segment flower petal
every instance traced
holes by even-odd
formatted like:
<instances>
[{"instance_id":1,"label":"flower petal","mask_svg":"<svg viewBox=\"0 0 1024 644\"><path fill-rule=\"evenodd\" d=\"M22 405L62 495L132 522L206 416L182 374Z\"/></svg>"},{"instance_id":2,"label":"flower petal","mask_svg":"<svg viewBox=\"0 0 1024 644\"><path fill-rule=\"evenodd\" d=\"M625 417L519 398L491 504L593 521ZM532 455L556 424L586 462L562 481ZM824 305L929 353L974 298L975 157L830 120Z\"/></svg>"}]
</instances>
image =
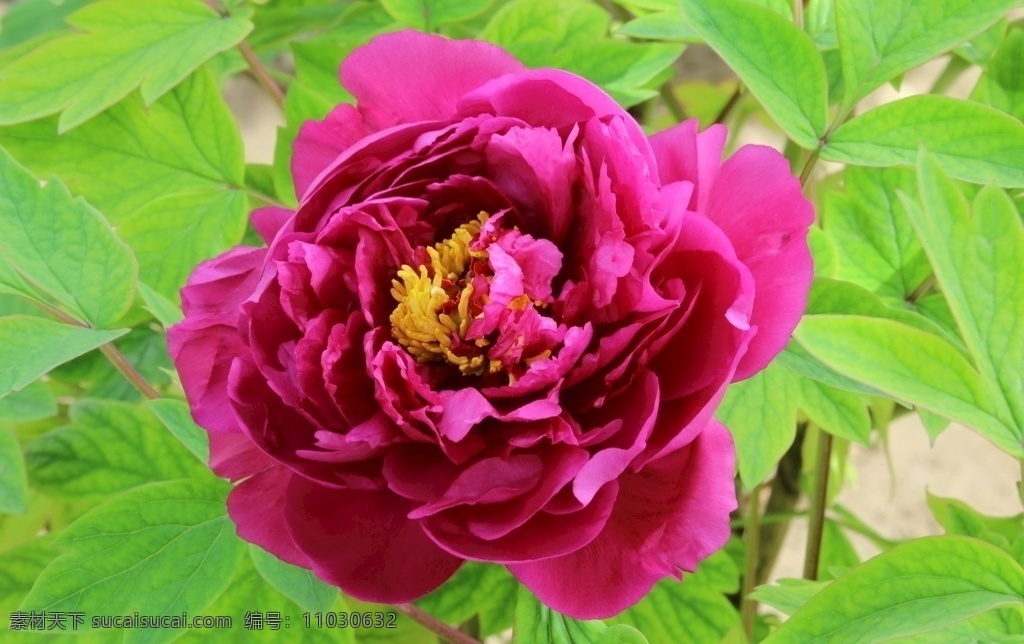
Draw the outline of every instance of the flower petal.
<instances>
[{"instance_id":1,"label":"flower petal","mask_svg":"<svg viewBox=\"0 0 1024 644\"><path fill-rule=\"evenodd\" d=\"M237 527L238 536L259 546L282 560L295 565L309 568L311 564L309 559L296 545L287 531L281 528L285 515L285 492L293 475L285 466L275 465L245 480L233 488L227 499L228 513Z\"/></svg>"},{"instance_id":2,"label":"flower petal","mask_svg":"<svg viewBox=\"0 0 1024 644\"><path fill-rule=\"evenodd\" d=\"M620 491L613 513L603 531L588 545L567 555L533 562L510 564L508 569L547 606L576 619L597 619L611 617L643 598L660 579L677 573L677 568L693 571L699 562L723 546L730 536L729 515L737 507L733 483L734 451L728 431L713 420L689 447L648 465L642 471L619 478ZM579 583L580 570L601 583Z\"/></svg>"},{"instance_id":3,"label":"flower petal","mask_svg":"<svg viewBox=\"0 0 1024 644\"><path fill-rule=\"evenodd\" d=\"M408 122L452 119L456 103L462 95L501 75L522 71L523 67L514 57L498 47L481 41L456 41L409 30L379 36L352 52L341 67L341 82L357 99L359 109L371 127L381 129Z\"/></svg>"},{"instance_id":4,"label":"flower petal","mask_svg":"<svg viewBox=\"0 0 1024 644\"><path fill-rule=\"evenodd\" d=\"M293 154L291 162L291 169L295 185L296 196L301 200L307 190L321 172L330 165L346 150L365 136L372 134L375 130L367 125L361 113L353 105L343 104L335 108L321 121L307 121L300 129L293 144Z\"/></svg>"},{"instance_id":5,"label":"flower petal","mask_svg":"<svg viewBox=\"0 0 1024 644\"><path fill-rule=\"evenodd\" d=\"M324 581L338 586L347 594L361 600L384 603L404 603L418 598L437 588L461 566L463 560L442 550L427 537L418 523L406 517L413 504L387 490L358 491L326 488L297 476L292 478L287 490L286 524L291 536L299 547L309 557L312 570Z\"/></svg>"}]
</instances>

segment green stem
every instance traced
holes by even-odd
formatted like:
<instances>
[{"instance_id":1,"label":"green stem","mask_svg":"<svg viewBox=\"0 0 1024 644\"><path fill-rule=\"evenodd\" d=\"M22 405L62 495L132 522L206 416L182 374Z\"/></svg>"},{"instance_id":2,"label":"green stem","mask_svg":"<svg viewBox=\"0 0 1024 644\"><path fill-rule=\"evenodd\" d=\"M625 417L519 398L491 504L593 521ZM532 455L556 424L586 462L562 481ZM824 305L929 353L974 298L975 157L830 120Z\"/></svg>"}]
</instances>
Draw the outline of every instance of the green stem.
<instances>
[{"instance_id":1,"label":"green stem","mask_svg":"<svg viewBox=\"0 0 1024 644\"><path fill-rule=\"evenodd\" d=\"M162 397L140 373L136 370L122 353L111 342L100 346L100 350L117 370L145 397L149 399L157 399ZM86 328L92 328L87 324L82 322L51 305L26 297L25 299L53 317L66 324Z\"/></svg>"},{"instance_id":2,"label":"green stem","mask_svg":"<svg viewBox=\"0 0 1024 644\"><path fill-rule=\"evenodd\" d=\"M741 96L741 85L739 83L735 90L716 116L714 120L715 125L723 123L738 103Z\"/></svg>"},{"instance_id":3,"label":"green stem","mask_svg":"<svg viewBox=\"0 0 1024 644\"><path fill-rule=\"evenodd\" d=\"M285 96L281 88L266 69L250 45L243 41L237 48L247 63L253 75L261 86L280 109L284 110Z\"/></svg>"},{"instance_id":4,"label":"green stem","mask_svg":"<svg viewBox=\"0 0 1024 644\"><path fill-rule=\"evenodd\" d=\"M439 636L443 640L452 644L480 644L479 640L469 636L442 622L411 603L394 605L397 610Z\"/></svg>"},{"instance_id":5,"label":"green stem","mask_svg":"<svg viewBox=\"0 0 1024 644\"><path fill-rule=\"evenodd\" d=\"M832 443L832 435L819 429L815 471L815 486L813 492L809 514L809 521L807 543L803 572L803 578L810 580L818 580L820 556L826 510Z\"/></svg>"},{"instance_id":6,"label":"green stem","mask_svg":"<svg viewBox=\"0 0 1024 644\"><path fill-rule=\"evenodd\" d=\"M763 515L766 518L772 516L796 516L807 512L797 513L793 511L801 497L800 476L803 467L803 447L806 431L806 423L799 423L793 443L782 457L778 465L776 474L771 483L770 492ZM766 583L777 559L789 527L789 521L764 521L760 537L760 553L756 578L758 584Z\"/></svg>"},{"instance_id":7,"label":"green stem","mask_svg":"<svg viewBox=\"0 0 1024 644\"><path fill-rule=\"evenodd\" d=\"M659 89L659 94L663 102L677 123L687 120L688 117L683 106L675 95L672 89L671 83L666 83Z\"/></svg>"},{"instance_id":8,"label":"green stem","mask_svg":"<svg viewBox=\"0 0 1024 644\"><path fill-rule=\"evenodd\" d=\"M749 641L753 641L754 628L757 611L757 601L750 597L757 584L758 563L760 556L760 495L763 485L759 484L751 491L748 501L746 525L744 529L744 540L746 547L746 566L742 584L742 619L743 627Z\"/></svg>"}]
</instances>

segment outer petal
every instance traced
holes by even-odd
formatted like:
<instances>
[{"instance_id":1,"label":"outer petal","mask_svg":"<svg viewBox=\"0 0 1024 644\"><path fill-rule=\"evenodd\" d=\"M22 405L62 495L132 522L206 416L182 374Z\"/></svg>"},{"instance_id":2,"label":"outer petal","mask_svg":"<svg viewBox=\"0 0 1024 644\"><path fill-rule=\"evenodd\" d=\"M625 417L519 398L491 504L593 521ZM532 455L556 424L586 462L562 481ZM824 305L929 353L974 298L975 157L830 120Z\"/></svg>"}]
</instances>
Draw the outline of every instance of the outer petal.
<instances>
[{"instance_id":1,"label":"outer petal","mask_svg":"<svg viewBox=\"0 0 1024 644\"><path fill-rule=\"evenodd\" d=\"M640 472L619 478L620 492L613 513L602 533L588 545L568 555L539 561L509 565L509 570L547 605L560 612L578 619L606 618L614 615L640 600L657 581L682 569L692 571L698 562L723 546L730 536L729 515L736 507L733 479L734 456L732 442L727 430L713 420L689 447L651 464ZM579 571L587 571L591 583L579 584Z\"/></svg>"},{"instance_id":2,"label":"outer petal","mask_svg":"<svg viewBox=\"0 0 1024 644\"><path fill-rule=\"evenodd\" d=\"M332 110L323 121L307 121L300 129L293 144L293 153L291 168L295 184L296 195L301 200L303 196L316 177L346 150L362 138L374 132L374 129L367 125L362 115L353 105L343 104Z\"/></svg>"},{"instance_id":3,"label":"outer petal","mask_svg":"<svg viewBox=\"0 0 1024 644\"><path fill-rule=\"evenodd\" d=\"M295 544L288 532L282 528L285 516L285 493L289 481L294 475L284 466L274 465L247 479L232 489L227 501L228 512L237 527L238 536L261 547L286 562L307 568L311 566L310 560Z\"/></svg>"},{"instance_id":4,"label":"outer petal","mask_svg":"<svg viewBox=\"0 0 1024 644\"><path fill-rule=\"evenodd\" d=\"M764 146L745 146L726 161L719 172L706 214L723 230L732 242L739 260L748 267L755 281L755 295L750 324L758 329L736 371L735 380L745 379L763 369L787 343L805 309L807 295L813 276L813 265L807 241L807 231L814 218L813 205L803 196L798 180L791 175L787 160L774 149Z\"/></svg>"},{"instance_id":5,"label":"outer petal","mask_svg":"<svg viewBox=\"0 0 1024 644\"><path fill-rule=\"evenodd\" d=\"M409 520L406 516L413 504L387 490L371 491L340 490L323 487L295 475L288 486L286 516L288 530L297 545L309 558L313 570L321 579L338 586L346 593L361 600L384 603L400 603L419 598L441 585L461 566L463 560L443 551L427 537L417 522Z\"/></svg>"},{"instance_id":6,"label":"outer petal","mask_svg":"<svg viewBox=\"0 0 1024 644\"><path fill-rule=\"evenodd\" d=\"M356 98L367 123L377 130L403 123L433 120L446 120L453 117L456 103L462 95L504 74L522 71L524 67L513 56L496 46L478 41L454 41L413 31L402 31L376 37L368 44L353 51L341 66L341 82Z\"/></svg>"},{"instance_id":7,"label":"outer petal","mask_svg":"<svg viewBox=\"0 0 1024 644\"><path fill-rule=\"evenodd\" d=\"M705 212L721 164L722 154L726 140L727 131L724 126L716 124L701 132L698 132L699 123L698 119L690 119L650 137L650 143L657 161L659 175L662 185L679 181L688 181L693 183L695 187L690 203L690 209Z\"/></svg>"}]
</instances>

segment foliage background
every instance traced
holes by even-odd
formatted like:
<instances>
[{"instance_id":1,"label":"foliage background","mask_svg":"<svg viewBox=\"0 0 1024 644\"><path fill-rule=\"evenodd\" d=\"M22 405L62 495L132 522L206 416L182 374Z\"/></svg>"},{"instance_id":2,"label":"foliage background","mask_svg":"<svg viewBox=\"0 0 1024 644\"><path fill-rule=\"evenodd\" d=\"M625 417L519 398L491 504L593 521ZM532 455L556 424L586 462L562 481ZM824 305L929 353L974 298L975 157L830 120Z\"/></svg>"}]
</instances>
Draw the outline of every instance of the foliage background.
<instances>
[{"instance_id":1,"label":"foliage background","mask_svg":"<svg viewBox=\"0 0 1024 644\"><path fill-rule=\"evenodd\" d=\"M283 114L250 77L229 29L199 40L227 44L204 68L149 109L156 81L109 109L89 110L87 95L56 97L64 116L38 120L11 112L20 95L0 84L0 146L41 179L55 175L109 219L136 256L143 285L123 316L80 310L113 328L133 328L118 347L163 394L181 398L163 350L161 324L174 316L175 291L193 263L248 237L244 217L249 206L292 199L286 174L287 142L303 119L319 117L345 94L336 86L335 66L353 46L398 21L460 37L483 35L504 45L530 64L568 67L590 77L637 110L653 131L676 122L668 103L711 123L737 88L735 75L703 46L680 43L697 39L673 2L430 2L437 24L426 22L404 2L358 3L364 7L337 20L339 4L320 0L272 0L268 4L233 2L238 21L256 24L246 40L265 62L275 61L278 81L291 85ZM234 614L238 625L245 610L279 610L299 620L304 610L369 610L236 540L217 508L225 493L182 444L203 453L180 404L164 400L147 410L132 387L95 351L67 363L18 393L0 399L0 455L24 451L25 474L0 459L0 612L78 606L94 613L167 612L171 598L196 614ZM822 566L826 579L907 538L946 532L997 541L1020 562L1020 517L994 524L981 515L1014 515L1017 461L972 431L955 426L939 434L939 417L907 414L887 425L891 404L866 398L844 408L831 427L819 407L812 419L837 435ZM744 641L735 599L744 562L739 539L684 584L661 587L640 606L608 622L636 626L651 641ZM507 630L517 618L521 642L533 638L634 641L635 631L570 625L538 606L496 567L471 566L443 591L420 603L423 609L482 636ZM934 92L996 104L1020 118L1024 77L1001 99L974 89L1001 44L1023 30L997 18L1017 3L908 0L899 4L968 15L992 11L995 27L943 57L884 84L861 101L856 114L899 97ZM749 486L767 477L788 446L808 398L807 380L779 367L731 395L721 415L739 433L741 469ZM208 502L210 516L191 514L193 550L156 558L153 564L109 556L107 548L125 543L89 540L92 533L117 527L111 515L121 504L137 512L154 497ZM87 0L23 0L0 30L0 70L64 31L63 18ZM762 110L772 99L747 90L726 116L732 149L745 142L764 142L786 150L798 172L807 157L784 134L803 139L801 119ZM864 267L864 229L827 227L814 246L820 273L866 286L891 307L907 296ZM943 632L952 642L1020 635L1020 609L1009 608L952 625ZM836 89L838 52L826 2L811 2L804 17ZM772 607L757 619L758 639L808 597L809 585L786 585L765 589L760 598ZM342 630L301 632L307 639L430 641L434 636L403 617L396 631ZM796 516L770 579L801 576L806 521ZM931 290L933 308L910 311L939 321L930 330L956 344L961 342L938 289ZM127 544L144 537L159 547L176 537L164 528L126 525ZM808 188L824 213L828 195L843 191L837 175ZM981 184L991 178L990 152L980 148L968 177ZM1023 146L1005 184L1020 209ZM0 294L0 315L38 315L16 297ZM24 329L9 327L0 359L4 366L20 359L13 348ZM130 142L132 155L96 154L110 140ZM169 639L182 633L120 633L116 639ZM206 561L183 579L176 567L200 554ZM792 21L789 2L757 1ZM923 279L929 271L919 258L901 269ZM211 223L198 221L194 213L213 208L225 214ZM933 495L967 501L966 506L925 500L925 485ZM816 481L807 466L797 483L810 493ZM925 609L915 615L923 631L935 627ZM907 181L896 170L861 174ZM803 461L813 462L815 440L806 440ZM873 203L867 191L850 195L849 202ZM160 583L169 583L181 592L161 595ZM99 577L112 585L84 592ZM671 77L672 98L657 93ZM871 433L858 420L870 411ZM841 440L857 433L866 446ZM951 48L932 48L919 62ZM231 118L239 118L240 135L232 134ZM608 15L617 36L608 37ZM185 477L193 483L160 483ZM831 174L842 166L821 164ZM216 97L221 84L228 103Z\"/></svg>"}]
</instances>

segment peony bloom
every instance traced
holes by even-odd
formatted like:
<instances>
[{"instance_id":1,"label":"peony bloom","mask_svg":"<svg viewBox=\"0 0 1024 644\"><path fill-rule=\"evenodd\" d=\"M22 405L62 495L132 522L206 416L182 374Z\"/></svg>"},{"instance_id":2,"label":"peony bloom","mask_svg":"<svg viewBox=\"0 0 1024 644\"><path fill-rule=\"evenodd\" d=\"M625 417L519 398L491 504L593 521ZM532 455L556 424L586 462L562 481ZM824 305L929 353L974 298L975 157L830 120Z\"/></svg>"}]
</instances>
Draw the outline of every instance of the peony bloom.
<instances>
[{"instance_id":1,"label":"peony bloom","mask_svg":"<svg viewBox=\"0 0 1024 644\"><path fill-rule=\"evenodd\" d=\"M729 434L712 416L728 384L762 370L784 345L802 313L813 269L805 237L814 214L779 152L752 145L721 161L726 132L720 125L699 133L693 120L648 138L636 122L595 85L561 70L527 70L506 52L488 44L403 32L379 37L344 61L340 81L359 100L301 128L292 166L300 204L295 212L264 208L252 216L267 248L238 247L198 267L181 293L186 319L169 331L170 348L196 421L210 433L212 469L237 483L227 502L240 536L364 600L395 603L413 600L439 587L466 559L502 563L545 604L575 618L608 618L642 598L661 578L689 571L728 540L735 454Z\"/></svg>"}]
</instances>

